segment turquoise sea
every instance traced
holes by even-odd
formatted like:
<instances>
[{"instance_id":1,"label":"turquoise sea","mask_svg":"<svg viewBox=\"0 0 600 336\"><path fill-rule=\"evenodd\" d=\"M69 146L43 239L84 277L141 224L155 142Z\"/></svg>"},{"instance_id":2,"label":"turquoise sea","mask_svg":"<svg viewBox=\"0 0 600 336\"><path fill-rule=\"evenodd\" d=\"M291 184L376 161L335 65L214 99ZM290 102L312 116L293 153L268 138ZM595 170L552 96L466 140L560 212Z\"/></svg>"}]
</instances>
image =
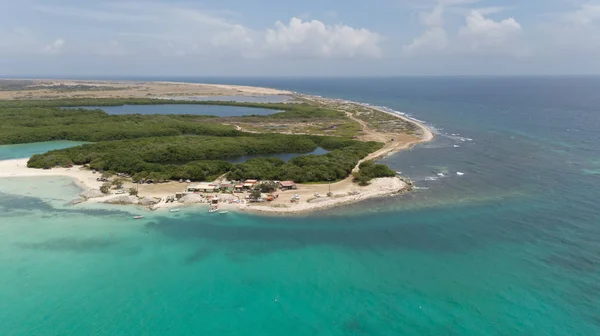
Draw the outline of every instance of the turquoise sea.
<instances>
[{"instance_id":1,"label":"turquoise sea","mask_svg":"<svg viewBox=\"0 0 600 336\"><path fill-rule=\"evenodd\" d=\"M276 87L311 94L355 100L406 112L436 128L437 140L385 159L385 163L416 181L418 190L400 197L383 198L308 216L292 218L266 217L234 213L212 216L203 209L184 209L179 214L148 212L140 222L130 218L141 210L126 207L67 205L79 193L72 181L62 178L0 179L0 335L484 335L600 335L600 180L600 78L397 78L375 79L178 79L183 81L218 82ZM56 145L51 143L0 147L0 159L28 156Z\"/></svg>"}]
</instances>

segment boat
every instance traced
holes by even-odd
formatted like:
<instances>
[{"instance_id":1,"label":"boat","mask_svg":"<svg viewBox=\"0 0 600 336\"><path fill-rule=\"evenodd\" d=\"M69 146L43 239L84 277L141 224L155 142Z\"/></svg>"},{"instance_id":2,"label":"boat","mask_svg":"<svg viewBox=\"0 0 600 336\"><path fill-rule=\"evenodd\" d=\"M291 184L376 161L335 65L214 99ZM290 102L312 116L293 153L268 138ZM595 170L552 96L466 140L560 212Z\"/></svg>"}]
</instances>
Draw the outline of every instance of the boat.
<instances>
[{"instance_id":1,"label":"boat","mask_svg":"<svg viewBox=\"0 0 600 336\"><path fill-rule=\"evenodd\" d=\"M398 175L401 175L403 173L400 171L396 171L397 176Z\"/></svg>"},{"instance_id":2,"label":"boat","mask_svg":"<svg viewBox=\"0 0 600 336\"><path fill-rule=\"evenodd\" d=\"M229 212L227 211L221 211L218 213L222 214L226 214Z\"/></svg>"},{"instance_id":3,"label":"boat","mask_svg":"<svg viewBox=\"0 0 600 336\"><path fill-rule=\"evenodd\" d=\"M209 213L213 213L219 211L217 210L219 209L213 208L208 211Z\"/></svg>"},{"instance_id":4,"label":"boat","mask_svg":"<svg viewBox=\"0 0 600 336\"><path fill-rule=\"evenodd\" d=\"M171 209L168 211L173 212L178 212L181 210L179 209Z\"/></svg>"},{"instance_id":5,"label":"boat","mask_svg":"<svg viewBox=\"0 0 600 336\"><path fill-rule=\"evenodd\" d=\"M137 219L142 219L145 217L143 216L135 216L132 218Z\"/></svg>"},{"instance_id":6,"label":"boat","mask_svg":"<svg viewBox=\"0 0 600 336\"><path fill-rule=\"evenodd\" d=\"M459 172L455 173L459 176L463 176L465 174L461 172Z\"/></svg>"}]
</instances>

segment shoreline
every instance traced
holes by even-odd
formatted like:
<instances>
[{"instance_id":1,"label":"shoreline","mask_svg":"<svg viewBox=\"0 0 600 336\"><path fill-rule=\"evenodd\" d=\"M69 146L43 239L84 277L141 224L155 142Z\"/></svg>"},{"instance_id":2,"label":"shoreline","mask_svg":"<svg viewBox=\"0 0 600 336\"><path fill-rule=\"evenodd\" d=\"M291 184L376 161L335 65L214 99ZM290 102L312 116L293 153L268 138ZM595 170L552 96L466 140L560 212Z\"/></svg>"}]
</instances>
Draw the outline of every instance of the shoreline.
<instances>
[{"instance_id":1,"label":"shoreline","mask_svg":"<svg viewBox=\"0 0 600 336\"><path fill-rule=\"evenodd\" d=\"M359 202L363 200L400 194L412 189L412 184L399 177L373 179L370 185L361 187L353 183L351 175L340 181L329 184L298 184L298 190L277 192L282 197L266 205L232 204L219 203L225 209L260 214L291 215L304 214ZM419 136L405 136L403 141L389 142L390 135L372 130L365 122L354 117L351 113L347 113L349 118L361 124L364 133L374 137L376 141L384 142L384 146L359 161L353 170L357 171L360 164L368 160L377 160L411 148L420 143L431 141L435 138L435 134L423 123L401 114L388 111L384 108L351 101L326 98L277 90L287 95L292 94L316 102L330 104L341 101L345 103L375 110L416 125L422 131ZM0 178L11 177L62 176L71 178L82 189L82 193L91 190L99 190L103 183L95 180L101 175L77 166L70 168L55 168L47 170L27 168L28 158L0 161ZM184 190L187 185L174 182L169 182L164 184L146 185L139 185L139 198L156 198L161 200L157 205L144 207L156 210L169 209L179 207L186 207L199 204L165 203L167 197ZM85 199L84 202L95 203L102 203L115 197L128 196L128 193L118 195L114 194L106 196ZM294 204L284 201L287 197L296 194L300 196L300 202ZM334 197L315 197L315 195L327 195L330 189ZM216 85L228 89L240 87L233 85ZM124 190L134 186L130 181L124 184ZM174 83L204 86L212 86L212 84ZM265 88L254 88L260 91ZM238 194L244 198L246 194Z\"/></svg>"},{"instance_id":2,"label":"shoreline","mask_svg":"<svg viewBox=\"0 0 600 336\"><path fill-rule=\"evenodd\" d=\"M361 187L352 182L352 176L341 181L330 184L334 197L314 197L315 192L325 195L330 185L326 184L298 184L298 190L283 191L275 192L282 197L279 202L274 202L264 206L259 203L252 204L247 202L239 203L219 203L218 207L223 210L245 212L257 214L290 215L306 214L359 202L364 200L401 194L411 190L412 186L404 181L399 177L381 178L373 179L370 185ZM111 194L95 197L85 198L81 195L92 190L98 190L103 183L95 180L101 175L78 166L70 168L56 168L47 170L27 168L28 157L23 159L0 160L0 178L55 177L69 177L80 189L80 201L73 204L96 204L100 203L111 204L107 201L129 195L128 193L122 194L114 194L115 190L111 190ZM178 187L181 191L188 185L175 182L170 182L165 184L141 185L138 199L151 198L162 199L159 203L150 206L136 203L127 203L122 205L142 207L151 211L166 211L175 208L206 207L207 211L210 203L182 203L178 202L170 203L165 202L165 198L173 194L173 187ZM300 195L301 202L292 205L286 202L291 196L296 194ZM198 195L207 196L218 195L222 197L227 194L204 193ZM124 187L125 191L134 185L130 182L126 182ZM246 194L234 194L233 197L243 198Z\"/></svg>"}]
</instances>

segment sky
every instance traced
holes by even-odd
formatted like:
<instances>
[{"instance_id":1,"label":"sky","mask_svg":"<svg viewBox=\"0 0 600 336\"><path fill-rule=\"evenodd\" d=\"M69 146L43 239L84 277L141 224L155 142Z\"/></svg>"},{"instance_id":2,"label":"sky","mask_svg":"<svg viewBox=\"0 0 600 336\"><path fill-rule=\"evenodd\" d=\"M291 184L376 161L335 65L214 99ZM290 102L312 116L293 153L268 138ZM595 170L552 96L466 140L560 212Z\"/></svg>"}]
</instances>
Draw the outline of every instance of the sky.
<instances>
[{"instance_id":1,"label":"sky","mask_svg":"<svg viewBox=\"0 0 600 336\"><path fill-rule=\"evenodd\" d=\"M466 75L600 75L600 0L309 0L297 1L275 0L223 0L219 1L167 0L136 1L122 0L87 1L63 0L0 0L0 76L339 76Z\"/></svg>"}]
</instances>

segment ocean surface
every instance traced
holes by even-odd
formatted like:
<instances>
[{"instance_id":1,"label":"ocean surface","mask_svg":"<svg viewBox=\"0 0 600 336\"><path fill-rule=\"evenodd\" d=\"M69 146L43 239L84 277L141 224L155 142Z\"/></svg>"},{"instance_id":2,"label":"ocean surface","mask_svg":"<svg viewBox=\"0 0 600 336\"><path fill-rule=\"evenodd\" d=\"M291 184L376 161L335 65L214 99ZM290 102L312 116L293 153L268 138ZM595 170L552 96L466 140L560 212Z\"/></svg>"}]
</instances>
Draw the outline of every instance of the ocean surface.
<instances>
[{"instance_id":1,"label":"ocean surface","mask_svg":"<svg viewBox=\"0 0 600 336\"><path fill-rule=\"evenodd\" d=\"M265 217L243 214L211 215L202 208L185 208L179 213L149 212L127 207L67 205L79 193L72 181L62 178L0 179L0 335L462 335L600 335L600 98L600 78L557 78L234 79L177 78L159 79L266 86L384 106L413 115L436 129L436 140L382 160L415 181L418 190L402 196L383 198L307 216L293 218ZM0 159L28 156L57 144L0 147ZM135 222L131 216L142 212L146 218Z\"/></svg>"}]
</instances>

